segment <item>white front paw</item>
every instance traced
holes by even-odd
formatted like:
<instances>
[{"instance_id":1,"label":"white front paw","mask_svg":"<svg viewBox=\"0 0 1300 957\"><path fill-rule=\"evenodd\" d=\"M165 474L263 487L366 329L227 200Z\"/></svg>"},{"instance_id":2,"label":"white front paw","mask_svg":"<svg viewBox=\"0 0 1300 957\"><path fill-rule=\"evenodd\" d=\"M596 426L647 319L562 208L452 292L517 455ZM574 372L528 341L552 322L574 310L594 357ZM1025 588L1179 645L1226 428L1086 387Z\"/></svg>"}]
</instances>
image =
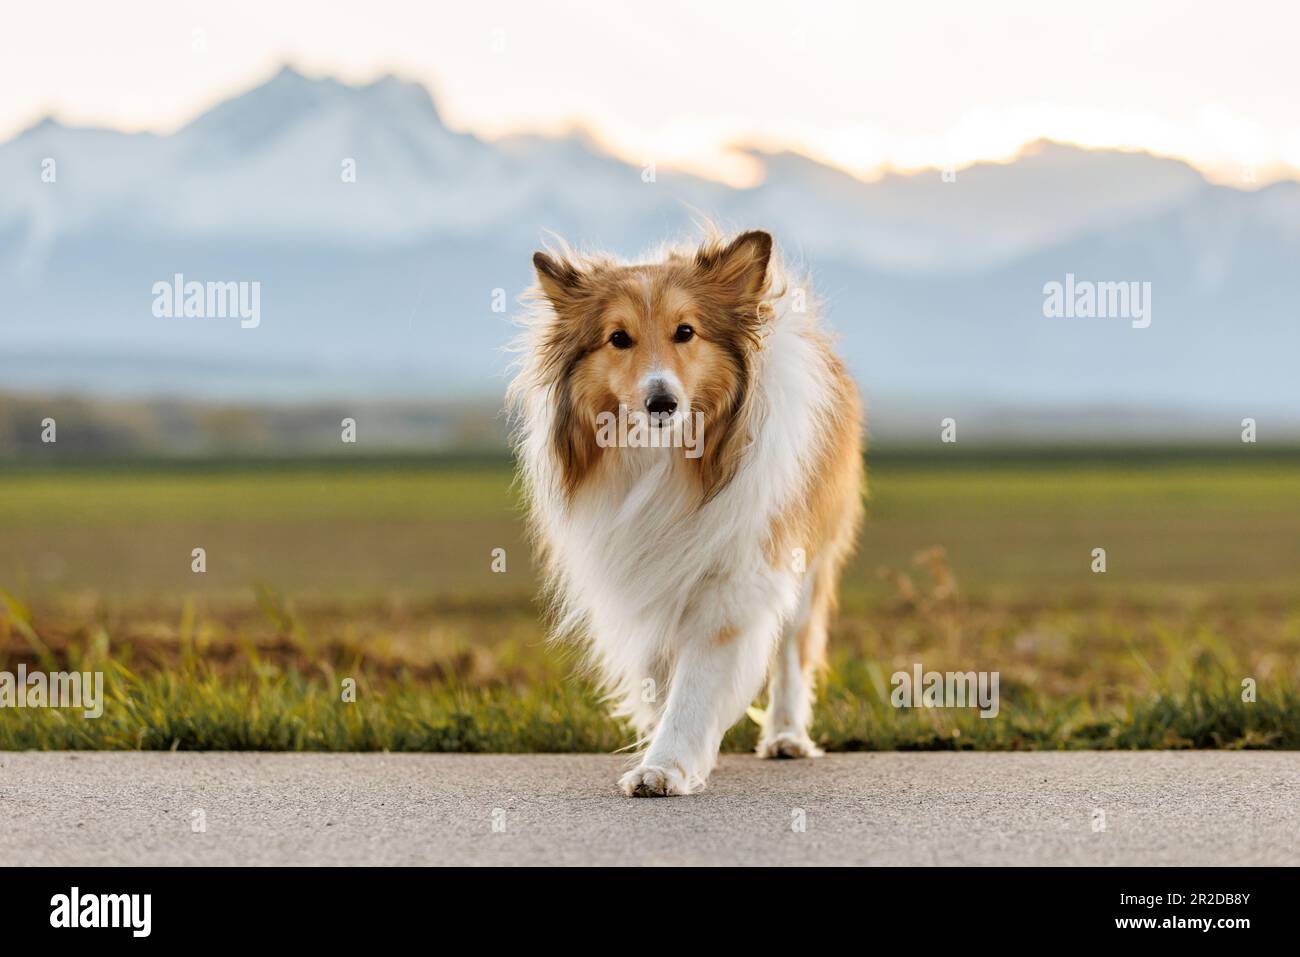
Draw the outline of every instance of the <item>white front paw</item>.
<instances>
[{"instance_id":1,"label":"white front paw","mask_svg":"<svg viewBox=\"0 0 1300 957\"><path fill-rule=\"evenodd\" d=\"M808 758L820 757L823 753L806 733L787 731L764 738L757 747L757 753L760 758L777 759Z\"/></svg>"},{"instance_id":2,"label":"white front paw","mask_svg":"<svg viewBox=\"0 0 1300 957\"><path fill-rule=\"evenodd\" d=\"M679 769L647 765L643 765L625 773L618 784L628 797L660 797L691 794L691 788L685 775Z\"/></svg>"}]
</instances>

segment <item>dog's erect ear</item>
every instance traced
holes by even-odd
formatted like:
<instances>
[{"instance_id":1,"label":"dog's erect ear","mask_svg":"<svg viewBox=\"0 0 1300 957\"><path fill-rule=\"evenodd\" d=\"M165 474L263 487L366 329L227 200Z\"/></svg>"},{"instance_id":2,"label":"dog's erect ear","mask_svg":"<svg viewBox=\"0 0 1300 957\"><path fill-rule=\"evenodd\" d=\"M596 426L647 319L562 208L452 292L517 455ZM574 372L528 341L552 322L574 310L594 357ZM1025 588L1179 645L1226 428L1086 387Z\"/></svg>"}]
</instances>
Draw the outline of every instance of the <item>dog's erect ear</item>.
<instances>
[{"instance_id":1,"label":"dog's erect ear","mask_svg":"<svg viewBox=\"0 0 1300 957\"><path fill-rule=\"evenodd\" d=\"M768 266L772 248L772 237L767 232L756 230L744 233L721 249L705 247L697 253L697 264L710 280L720 286L729 294L740 300L758 298L766 286Z\"/></svg>"},{"instance_id":2,"label":"dog's erect ear","mask_svg":"<svg viewBox=\"0 0 1300 957\"><path fill-rule=\"evenodd\" d=\"M572 300L582 285L582 275L572 264L565 260L558 260L540 251L534 254L533 261L540 287L548 300L558 309L568 302Z\"/></svg>"}]
</instances>

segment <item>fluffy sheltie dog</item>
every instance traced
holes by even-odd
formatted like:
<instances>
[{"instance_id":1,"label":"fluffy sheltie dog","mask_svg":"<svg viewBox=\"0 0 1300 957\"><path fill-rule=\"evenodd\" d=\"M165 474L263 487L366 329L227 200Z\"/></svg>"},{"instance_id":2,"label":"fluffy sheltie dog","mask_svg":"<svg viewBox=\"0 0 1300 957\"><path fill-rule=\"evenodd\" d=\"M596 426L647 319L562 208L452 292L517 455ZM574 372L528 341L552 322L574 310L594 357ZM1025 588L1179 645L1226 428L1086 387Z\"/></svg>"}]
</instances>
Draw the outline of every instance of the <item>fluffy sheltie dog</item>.
<instances>
[{"instance_id":1,"label":"fluffy sheltie dog","mask_svg":"<svg viewBox=\"0 0 1300 957\"><path fill-rule=\"evenodd\" d=\"M764 757L811 757L820 753L809 734L815 681L822 666L838 577L860 523L862 488L862 410L855 387L819 325L815 299L800 279L786 277L767 233L753 230L726 242L712 234L698 247L666 249L644 264L562 251L534 255L537 284L527 296L517 373L510 388L517 452L537 546L544 562L557 634L584 639L608 697L640 733L640 763L619 781L629 796L684 795L702 788L716 762L721 739L770 678L770 701L757 753Z\"/></svg>"}]
</instances>

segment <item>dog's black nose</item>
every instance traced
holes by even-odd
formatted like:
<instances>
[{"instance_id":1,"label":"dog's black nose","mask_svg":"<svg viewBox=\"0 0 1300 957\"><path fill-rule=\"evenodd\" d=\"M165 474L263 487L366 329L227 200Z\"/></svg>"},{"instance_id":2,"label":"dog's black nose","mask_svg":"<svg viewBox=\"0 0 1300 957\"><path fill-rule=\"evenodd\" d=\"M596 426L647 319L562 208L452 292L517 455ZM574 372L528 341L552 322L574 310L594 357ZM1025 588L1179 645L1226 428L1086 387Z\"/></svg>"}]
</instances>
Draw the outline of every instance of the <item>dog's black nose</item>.
<instances>
[{"instance_id":1,"label":"dog's black nose","mask_svg":"<svg viewBox=\"0 0 1300 957\"><path fill-rule=\"evenodd\" d=\"M645 403L647 410L652 416L665 415L670 415L677 409L677 400L670 394L662 392L653 394L647 398Z\"/></svg>"}]
</instances>

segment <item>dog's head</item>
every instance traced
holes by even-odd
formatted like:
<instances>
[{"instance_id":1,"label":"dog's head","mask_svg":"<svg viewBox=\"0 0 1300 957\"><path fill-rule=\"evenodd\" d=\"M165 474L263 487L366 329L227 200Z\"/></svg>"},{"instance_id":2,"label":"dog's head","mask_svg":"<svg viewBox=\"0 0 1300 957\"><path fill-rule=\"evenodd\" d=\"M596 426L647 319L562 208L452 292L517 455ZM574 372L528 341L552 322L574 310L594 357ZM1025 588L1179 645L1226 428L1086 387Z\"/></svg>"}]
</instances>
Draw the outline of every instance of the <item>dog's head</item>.
<instances>
[{"instance_id":1,"label":"dog's head","mask_svg":"<svg viewBox=\"0 0 1300 957\"><path fill-rule=\"evenodd\" d=\"M744 438L743 416L750 385L752 352L759 346L765 317L762 309L773 240L766 232L751 231L726 244L711 240L690 254L671 253L660 263L625 265L538 252L533 258L541 294L553 308L553 321L542 338L540 358L556 404L553 440L569 491L576 489L599 460L596 432L600 413L645 415L654 427L668 427L698 413L703 429L699 476L706 499L717 492L733 473Z\"/></svg>"}]
</instances>

